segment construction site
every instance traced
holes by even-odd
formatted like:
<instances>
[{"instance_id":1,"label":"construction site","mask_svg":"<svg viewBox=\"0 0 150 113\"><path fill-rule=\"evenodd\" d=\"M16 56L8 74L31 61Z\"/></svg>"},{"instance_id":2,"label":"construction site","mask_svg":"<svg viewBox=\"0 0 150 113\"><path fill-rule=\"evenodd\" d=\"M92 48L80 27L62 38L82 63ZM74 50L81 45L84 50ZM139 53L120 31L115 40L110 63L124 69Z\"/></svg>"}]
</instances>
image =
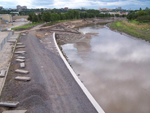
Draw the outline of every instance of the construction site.
<instances>
[{"instance_id":1,"label":"construction site","mask_svg":"<svg viewBox=\"0 0 150 113\"><path fill-rule=\"evenodd\" d=\"M72 69L66 60L64 55L59 47L59 43L63 43L63 37L66 40L70 40L74 37L75 38L81 38L86 35L77 30L77 27L91 24L96 23L105 23L110 22L115 20L111 18L98 20L99 19L91 20L85 20L69 21L45 27L44 24L35 27L29 30L20 31L16 31L9 36L5 45L0 52L0 59L6 59L0 68L2 70L1 73L2 78L0 78L1 82L1 93L0 112L4 113L11 111L17 113L42 113L40 112L49 113L105 113L84 85L77 75ZM95 34L89 33L85 36L97 35Z\"/></svg>"}]
</instances>

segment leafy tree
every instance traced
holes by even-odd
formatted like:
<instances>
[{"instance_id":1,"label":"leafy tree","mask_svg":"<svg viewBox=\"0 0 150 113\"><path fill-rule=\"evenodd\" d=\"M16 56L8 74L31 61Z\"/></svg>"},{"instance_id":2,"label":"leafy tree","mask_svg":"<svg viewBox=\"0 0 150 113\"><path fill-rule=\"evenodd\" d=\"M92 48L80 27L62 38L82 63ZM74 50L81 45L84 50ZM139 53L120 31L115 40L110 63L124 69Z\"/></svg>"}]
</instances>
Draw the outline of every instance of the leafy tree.
<instances>
[{"instance_id":1,"label":"leafy tree","mask_svg":"<svg viewBox=\"0 0 150 113\"><path fill-rule=\"evenodd\" d=\"M150 15L146 15L144 16L140 16L136 19L140 22L150 22Z\"/></svg>"},{"instance_id":2,"label":"leafy tree","mask_svg":"<svg viewBox=\"0 0 150 113\"><path fill-rule=\"evenodd\" d=\"M32 22L38 22L38 16L34 13L32 17Z\"/></svg>"},{"instance_id":3,"label":"leafy tree","mask_svg":"<svg viewBox=\"0 0 150 113\"><path fill-rule=\"evenodd\" d=\"M111 17L114 17L116 15L112 14L111 13Z\"/></svg>"},{"instance_id":4,"label":"leafy tree","mask_svg":"<svg viewBox=\"0 0 150 113\"><path fill-rule=\"evenodd\" d=\"M50 16L51 14L51 20L52 22L57 20L56 17L55 13L51 13Z\"/></svg>"},{"instance_id":5,"label":"leafy tree","mask_svg":"<svg viewBox=\"0 0 150 113\"><path fill-rule=\"evenodd\" d=\"M140 8L140 12L142 10L141 6Z\"/></svg>"},{"instance_id":6,"label":"leafy tree","mask_svg":"<svg viewBox=\"0 0 150 113\"><path fill-rule=\"evenodd\" d=\"M66 15L64 14L61 15L63 21L64 20L66 19Z\"/></svg>"},{"instance_id":7,"label":"leafy tree","mask_svg":"<svg viewBox=\"0 0 150 113\"><path fill-rule=\"evenodd\" d=\"M127 16L123 14L122 17L126 17Z\"/></svg>"},{"instance_id":8,"label":"leafy tree","mask_svg":"<svg viewBox=\"0 0 150 113\"><path fill-rule=\"evenodd\" d=\"M44 12L42 15L42 20L46 22L49 22L51 20L51 16L49 12Z\"/></svg>"},{"instance_id":9,"label":"leafy tree","mask_svg":"<svg viewBox=\"0 0 150 113\"><path fill-rule=\"evenodd\" d=\"M145 9L145 11L149 16L150 14L150 10L147 6Z\"/></svg>"},{"instance_id":10,"label":"leafy tree","mask_svg":"<svg viewBox=\"0 0 150 113\"><path fill-rule=\"evenodd\" d=\"M38 20L41 21L42 21L42 17L41 14L38 14Z\"/></svg>"},{"instance_id":11,"label":"leafy tree","mask_svg":"<svg viewBox=\"0 0 150 113\"><path fill-rule=\"evenodd\" d=\"M119 17L119 14L115 14L116 17Z\"/></svg>"},{"instance_id":12,"label":"leafy tree","mask_svg":"<svg viewBox=\"0 0 150 113\"><path fill-rule=\"evenodd\" d=\"M147 15L148 14L144 11L142 10L137 13L138 17L141 16Z\"/></svg>"},{"instance_id":13,"label":"leafy tree","mask_svg":"<svg viewBox=\"0 0 150 113\"><path fill-rule=\"evenodd\" d=\"M90 9L86 11L88 12L86 13L98 14L100 13L99 10Z\"/></svg>"},{"instance_id":14,"label":"leafy tree","mask_svg":"<svg viewBox=\"0 0 150 113\"><path fill-rule=\"evenodd\" d=\"M32 18L33 14L34 13L30 13L28 19L30 21L32 21L33 17Z\"/></svg>"}]
</instances>

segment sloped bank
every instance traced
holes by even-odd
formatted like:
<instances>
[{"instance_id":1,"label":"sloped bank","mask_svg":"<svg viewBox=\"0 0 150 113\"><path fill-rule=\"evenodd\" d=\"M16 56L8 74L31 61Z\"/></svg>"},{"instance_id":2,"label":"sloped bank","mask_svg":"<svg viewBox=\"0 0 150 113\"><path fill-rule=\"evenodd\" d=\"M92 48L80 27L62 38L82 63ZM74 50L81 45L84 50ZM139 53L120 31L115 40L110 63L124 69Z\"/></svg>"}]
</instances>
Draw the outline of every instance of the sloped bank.
<instances>
[{"instance_id":1,"label":"sloped bank","mask_svg":"<svg viewBox=\"0 0 150 113\"><path fill-rule=\"evenodd\" d=\"M135 23L129 23L126 21L117 21L115 22L114 22L107 26L109 27L109 28L113 30L118 30L116 31L127 33L127 34L132 36L135 37L140 38L146 41L149 41L150 43L150 25L146 24L143 24L139 25Z\"/></svg>"}]
</instances>

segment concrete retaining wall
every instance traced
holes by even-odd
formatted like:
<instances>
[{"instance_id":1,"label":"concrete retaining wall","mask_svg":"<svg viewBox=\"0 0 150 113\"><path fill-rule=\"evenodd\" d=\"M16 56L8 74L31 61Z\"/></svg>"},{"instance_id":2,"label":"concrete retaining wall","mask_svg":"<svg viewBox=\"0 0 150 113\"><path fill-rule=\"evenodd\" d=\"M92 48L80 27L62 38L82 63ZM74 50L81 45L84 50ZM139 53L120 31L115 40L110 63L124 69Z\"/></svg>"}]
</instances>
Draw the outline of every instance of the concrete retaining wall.
<instances>
[{"instance_id":1,"label":"concrete retaining wall","mask_svg":"<svg viewBox=\"0 0 150 113\"><path fill-rule=\"evenodd\" d=\"M11 60L10 61L8 65L8 67L6 71L6 74L1 87L0 88L0 97L2 92L2 91L7 77L10 66L11 62ZM12 59L13 55L14 52L17 44L17 42L16 42L14 47L13 50L12 55L11 53L11 58L9 58ZM14 33L13 32L13 34L14 34ZM18 37L19 37L19 36L18 35Z\"/></svg>"},{"instance_id":2,"label":"concrete retaining wall","mask_svg":"<svg viewBox=\"0 0 150 113\"><path fill-rule=\"evenodd\" d=\"M8 22L12 22L12 16L9 14L1 14L1 18L7 20ZM2 22L3 22L3 21L2 20ZM5 22L4 21L4 23L5 23Z\"/></svg>"},{"instance_id":3,"label":"concrete retaining wall","mask_svg":"<svg viewBox=\"0 0 150 113\"><path fill-rule=\"evenodd\" d=\"M26 16L15 16L11 19L15 20L18 19L23 19L21 18L27 19L28 17L28 15L24 15Z\"/></svg>"}]
</instances>

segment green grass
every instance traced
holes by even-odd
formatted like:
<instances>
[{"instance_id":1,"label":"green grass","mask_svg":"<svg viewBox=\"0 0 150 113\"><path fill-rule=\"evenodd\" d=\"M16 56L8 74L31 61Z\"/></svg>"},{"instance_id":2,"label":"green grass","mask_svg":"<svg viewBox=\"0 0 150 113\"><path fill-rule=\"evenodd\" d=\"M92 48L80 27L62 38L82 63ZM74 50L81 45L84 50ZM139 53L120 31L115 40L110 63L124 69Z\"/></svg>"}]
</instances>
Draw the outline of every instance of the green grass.
<instances>
[{"instance_id":1,"label":"green grass","mask_svg":"<svg viewBox=\"0 0 150 113\"><path fill-rule=\"evenodd\" d=\"M35 22L37 23L32 23L21 26L17 27L11 28L11 30L24 30L32 27L40 24L44 22Z\"/></svg>"},{"instance_id":2,"label":"green grass","mask_svg":"<svg viewBox=\"0 0 150 113\"><path fill-rule=\"evenodd\" d=\"M118 27L122 27L122 26L121 22L117 22L116 25Z\"/></svg>"},{"instance_id":3,"label":"green grass","mask_svg":"<svg viewBox=\"0 0 150 113\"><path fill-rule=\"evenodd\" d=\"M2 29L4 30L0 30L3 31L7 31L7 29Z\"/></svg>"},{"instance_id":4,"label":"green grass","mask_svg":"<svg viewBox=\"0 0 150 113\"><path fill-rule=\"evenodd\" d=\"M130 20L127 22L139 25L145 25L149 23L147 22L140 22L136 20Z\"/></svg>"},{"instance_id":5,"label":"green grass","mask_svg":"<svg viewBox=\"0 0 150 113\"><path fill-rule=\"evenodd\" d=\"M133 23L139 24L139 22L135 20L132 20L128 22Z\"/></svg>"},{"instance_id":6,"label":"green grass","mask_svg":"<svg viewBox=\"0 0 150 113\"><path fill-rule=\"evenodd\" d=\"M136 21L133 20L133 21L129 23L124 21L118 21L112 23L112 25L111 23L109 27L114 30L118 30L120 32L124 32L132 36L143 39L150 42L150 25L146 24L141 24L143 25L139 24L141 25L137 24L140 22Z\"/></svg>"}]
</instances>

